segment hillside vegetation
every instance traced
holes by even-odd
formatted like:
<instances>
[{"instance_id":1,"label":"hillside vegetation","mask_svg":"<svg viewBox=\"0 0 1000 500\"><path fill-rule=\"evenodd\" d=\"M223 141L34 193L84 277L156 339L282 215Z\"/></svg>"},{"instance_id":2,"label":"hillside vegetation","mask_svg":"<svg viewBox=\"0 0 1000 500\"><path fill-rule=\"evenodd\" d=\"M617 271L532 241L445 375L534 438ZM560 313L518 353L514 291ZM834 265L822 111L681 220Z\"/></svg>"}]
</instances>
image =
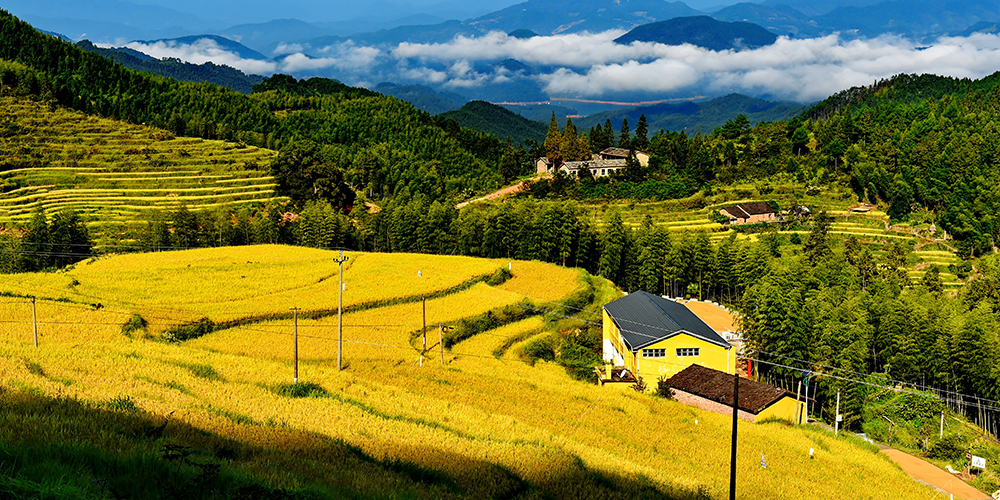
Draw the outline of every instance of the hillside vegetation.
<instances>
[{"instance_id":1,"label":"hillside vegetation","mask_svg":"<svg viewBox=\"0 0 1000 500\"><path fill-rule=\"evenodd\" d=\"M458 258L352 253L344 272L347 304L369 304L345 315L344 372L336 371L336 320L331 317L299 320L300 384L292 384L293 324L288 307L303 307L302 315L332 309L337 296L329 291L334 253L290 247L243 247L102 258L59 273L14 276L1 282L4 360L0 361L2 440L8 463L4 488L29 497L62 488L66 495L201 498L296 495L305 498L724 498L728 495L729 418L631 391L615 391L572 380L561 366L540 359L533 365L493 353L509 341L541 339L566 350L581 322L546 314L544 322L484 331L446 350L442 367L433 329L421 364L421 307L407 298L428 294L427 323L455 324L458 319L526 299L547 311L582 291L601 304L611 289L568 268L512 261L512 276L498 285L453 286L508 262ZM820 430L772 424L740 425L738 498L788 498L808 492L812 498L913 498L932 494L871 449ZM220 321L231 316L227 303L244 312L240 297L254 298L256 318L269 320L216 330L191 340L157 341L159 329L201 313ZM38 294L39 348L32 347L30 302L19 295ZM589 313L563 309L566 314L586 319L597 310L580 302ZM237 274L257 282L233 287ZM122 269L122 280L109 277L106 268ZM379 277L379 286L366 285L366 276ZM133 315L138 311L150 322L146 328Z\"/></svg>"},{"instance_id":2,"label":"hillside vegetation","mask_svg":"<svg viewBox=\"0 0 1000 500\"><path fill-rule=\"evenodd\" d=\"M167 131L90 116L63 108L52 109L39 102L2 95L0 99L0 122L6 127L0 141L0 224L24 221L37 209L52 212L68 208L96 224L126 224L152 209L171 210L183 205L193 210L252 203L265 203L280 199L274 194L275 181L268 173L268 167L276 152L239 143L195 138L179 138Z\"/></svg>"}]
</instances>

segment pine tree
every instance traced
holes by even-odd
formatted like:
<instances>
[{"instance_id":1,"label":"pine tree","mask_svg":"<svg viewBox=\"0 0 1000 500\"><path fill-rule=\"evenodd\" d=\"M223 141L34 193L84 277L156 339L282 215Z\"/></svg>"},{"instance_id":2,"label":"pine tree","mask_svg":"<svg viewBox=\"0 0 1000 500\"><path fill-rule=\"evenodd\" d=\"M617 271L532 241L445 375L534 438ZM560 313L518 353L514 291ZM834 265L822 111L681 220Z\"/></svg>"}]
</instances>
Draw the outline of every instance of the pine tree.
<instances>
[{"instance_id":1,"label":"pine tree","mask_svg":"<svg viewBox=\"0 0 1000 500\"><path fill-rule=\"evenodd\" d=\"M646 150L649 144L648 135L648 126L646 118L644 114L641 114L636 126L635 134L631 142L631 149L642 151Z\"/></svg>"},{"instance_id":2,"label":"pine tree","mask_svg":"<svg viewBox=\"0 0 1000 500\"><path fill-rule=\"evenodd\" d=\"M562 163L562 149L561 147L563 135L559 128L554 111L553 111L550 122L550 124L544 144L544 146L548 160L553 165L557 165Z\"/></svg>"},{"instance_id":3,"label":"pine tree","mask_svg":"<svg viewBox=\"0 0 1000 500\"><path fill-rule=\"evenodd\" d=\"M623 118L623 120L619 137L618 147L626 149L631 149L631 145L630 132L629 126L627 118Z\"/></svg>"}]
</instances>

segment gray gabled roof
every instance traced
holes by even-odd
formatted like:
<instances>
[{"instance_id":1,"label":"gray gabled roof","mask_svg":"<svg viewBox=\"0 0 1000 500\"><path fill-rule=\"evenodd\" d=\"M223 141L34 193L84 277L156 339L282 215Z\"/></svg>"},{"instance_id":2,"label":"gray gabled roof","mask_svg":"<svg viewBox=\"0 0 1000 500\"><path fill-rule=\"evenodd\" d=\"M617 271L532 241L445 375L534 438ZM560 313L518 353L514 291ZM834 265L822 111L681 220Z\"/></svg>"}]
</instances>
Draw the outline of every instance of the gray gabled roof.
<instances>
[{"instance_id":1,"label":"gray gabled roof","mask_svg":"<svg viewBox=\"0 0 1000 500\"><path fill-rule=\"evenodd\" d=\"M730 347L729 343L684 305L640 290L605 305L604 308L617 326L629 349L633 351L681 333L685 333L726 348Z\"/></svg>"}]
</instances>

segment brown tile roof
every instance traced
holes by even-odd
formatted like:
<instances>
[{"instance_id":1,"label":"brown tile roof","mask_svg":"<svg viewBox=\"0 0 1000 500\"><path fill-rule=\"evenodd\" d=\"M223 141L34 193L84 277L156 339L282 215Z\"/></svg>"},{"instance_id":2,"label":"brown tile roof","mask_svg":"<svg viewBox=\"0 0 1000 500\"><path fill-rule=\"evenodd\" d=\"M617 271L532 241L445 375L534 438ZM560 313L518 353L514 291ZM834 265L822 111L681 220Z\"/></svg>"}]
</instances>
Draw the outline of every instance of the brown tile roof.
<instances>
[{"instance_id":1,"label":"brown tile roof","mask_svg":"<svg viewBox=\"0 0 1000 500\"><path fill-rule=\"evenodd\" d=\"M733 398L733 375L695 364L686 368L669 379L669 383L672 388L702 397L731 407ZM794 398L795 394L780 388L741 377L739 381L739 409L755 415L787 396Z\"/></svg>"},{"instance_id":2,"label":"brown tile roof","mask_svg":"<svg viewBox=\"0 0 1000 500\"><path fill-rule=\"evenodd\" d=\"M735 217L744 218L748 218L753 215L775 213L775 211L767 202L755 202L751 203L742 203L722 208Z\"/></svg>"}]
</instances>

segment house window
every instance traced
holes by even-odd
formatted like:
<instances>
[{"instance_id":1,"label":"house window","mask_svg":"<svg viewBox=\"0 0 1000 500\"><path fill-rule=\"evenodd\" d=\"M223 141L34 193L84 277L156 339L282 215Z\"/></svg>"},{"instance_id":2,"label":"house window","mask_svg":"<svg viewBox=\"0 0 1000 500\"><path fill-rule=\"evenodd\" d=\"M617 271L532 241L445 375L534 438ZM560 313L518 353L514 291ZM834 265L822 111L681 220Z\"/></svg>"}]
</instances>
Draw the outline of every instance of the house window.
<instances>
[{"instance_id":1,"label":"house window","mask_svg":"<svg viewBox=\"0 0 1000 500\"><path fill-rule=\"evenodd\" d=\"M643 349L643 358L661 358L666 356L665 352L666 349Z\"/></svg>"},{"instance_id":2,"label":"house window","mask_svg":"<svg viewBox=\"0 0 1000 500\"><path fill-rule=\"evenodd\" d=\"M699 356L700 352L700 348L677 348L676 353L678 357L686 357Z\"/></svg>"},{"instance_id":3,"label":"house window","mask_svg":"<svg viewBox=\"0 0 1000 500\"><path fill-rule=\"evenodd\" d=\"M602 169L601 172L602 176L605 175L606 175L606 169Z\"/></svg>"}]
</instances>

